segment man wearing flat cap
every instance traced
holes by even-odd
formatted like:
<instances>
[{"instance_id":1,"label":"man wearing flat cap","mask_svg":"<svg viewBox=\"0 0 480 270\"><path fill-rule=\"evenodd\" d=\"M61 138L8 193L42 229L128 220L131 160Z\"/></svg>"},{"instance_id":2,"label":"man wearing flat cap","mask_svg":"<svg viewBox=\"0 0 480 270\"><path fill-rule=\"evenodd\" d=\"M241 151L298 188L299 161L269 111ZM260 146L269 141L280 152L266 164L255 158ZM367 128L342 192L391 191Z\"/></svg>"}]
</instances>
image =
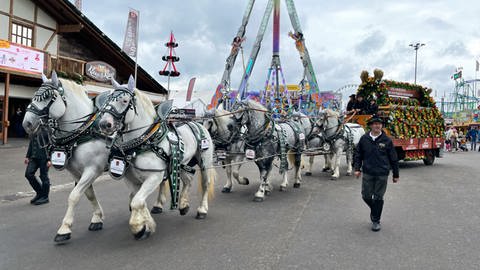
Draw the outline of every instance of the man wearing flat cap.
<instances>
[{"instance_id":1,"label":"man wearing flat cap","mask_svg":"<svg viewBox=\"0 0 480 270\"><path fill-rule=\"evenodd\" d=\"M362 198L369 207L371 211L370 217L372 224L372 232L381 230L380 221L384 203L384 195L386 191L388 176L391 169L393 172L393 183L399 182L399 172L397 155L392 140L382 131L383 123L382 118L374 117L368 121L370 132L362 136L356 148L354 160L355 175L358 179L363 173L362 180Z\"/></svg>"}]
</instances>

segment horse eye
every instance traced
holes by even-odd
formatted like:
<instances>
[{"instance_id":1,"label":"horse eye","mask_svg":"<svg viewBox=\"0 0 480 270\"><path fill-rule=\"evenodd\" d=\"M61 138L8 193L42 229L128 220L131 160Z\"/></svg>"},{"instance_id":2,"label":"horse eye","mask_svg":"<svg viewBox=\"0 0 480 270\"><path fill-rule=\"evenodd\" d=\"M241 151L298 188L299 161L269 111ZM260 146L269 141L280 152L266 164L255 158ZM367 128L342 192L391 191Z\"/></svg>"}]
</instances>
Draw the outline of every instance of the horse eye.
<instances>
[{"instance_id":1,"label":"horse eye","mask_svg":"<svg viewBox=\"0 0 480 270\"><path fill-rule=\"evenodd\" d=\"M233 127L234 128L232 124L228 124L227 126L228 130L233 131Z\"/></svg>"}]
</instances>

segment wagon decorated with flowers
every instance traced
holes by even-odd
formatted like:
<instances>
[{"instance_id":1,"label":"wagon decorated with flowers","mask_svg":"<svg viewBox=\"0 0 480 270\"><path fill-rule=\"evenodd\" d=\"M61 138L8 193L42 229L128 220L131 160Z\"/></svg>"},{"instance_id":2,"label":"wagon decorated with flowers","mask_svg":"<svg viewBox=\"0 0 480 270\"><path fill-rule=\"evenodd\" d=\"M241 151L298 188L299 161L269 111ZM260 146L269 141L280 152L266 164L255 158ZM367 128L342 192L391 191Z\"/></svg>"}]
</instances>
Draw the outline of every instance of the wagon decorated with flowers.
<instances>
[{"instance_id":1,"label":"wagon decorated with flowers","mask_svg":"<svg viewBox=\"0 0 480 270\"><path fill-rule=\"evenodd\" d=\"M444 142L444 129L445 125L444 120L431 95L432 89L418 85L389 80L382 80L383 72L378 69L374 71L374 76L370 77L367 71L363 71L361 75L362 82L357 91L357 95L363 96L369 103L371 99L376 99L378 110L377 115L383 119L385 124L385 131L392 139L396 149L399 159L407 161L418 160L423 160L426 165L432 165L436 157L440 157ZM355 115L347 120L350 122L355 122L361 124L366 127L366 122L373 115Z\"/></svg>"}]
</instances>

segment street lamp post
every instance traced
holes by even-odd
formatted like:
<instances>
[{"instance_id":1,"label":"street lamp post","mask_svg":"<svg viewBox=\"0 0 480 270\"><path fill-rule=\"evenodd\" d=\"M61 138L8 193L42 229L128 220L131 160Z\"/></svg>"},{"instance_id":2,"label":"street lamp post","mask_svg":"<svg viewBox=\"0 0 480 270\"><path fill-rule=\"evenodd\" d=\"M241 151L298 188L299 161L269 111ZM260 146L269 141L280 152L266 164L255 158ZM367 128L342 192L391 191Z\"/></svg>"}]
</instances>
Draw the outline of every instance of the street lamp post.
<instances>
[{"instance_id":1,"label":"street lamp post","mask_svg":"<svg viewBox=\"0 0 480 270\"><path fill-rule=\"evenodd\" d=\"M414 81L414 84L416 84L417 78L417 63L418 53L418 49L423 46L425 46L425 44L423 43L417 43L415 44L409 44L409 46L414 48L415 52L415 70L414 77L415 75L414 79L415 77Z\"/></svg>"}]
</instances>

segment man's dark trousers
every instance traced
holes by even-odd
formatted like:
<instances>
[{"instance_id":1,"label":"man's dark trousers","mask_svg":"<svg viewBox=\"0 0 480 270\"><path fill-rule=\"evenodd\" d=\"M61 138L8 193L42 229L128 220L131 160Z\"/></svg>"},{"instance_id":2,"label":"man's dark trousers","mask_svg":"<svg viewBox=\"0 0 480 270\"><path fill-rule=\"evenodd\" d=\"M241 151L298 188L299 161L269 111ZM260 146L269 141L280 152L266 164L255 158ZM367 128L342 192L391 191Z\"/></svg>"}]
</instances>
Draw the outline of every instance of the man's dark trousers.
<instances>
[{"instance_id":1,"label":"man's dark trousers","mask_svg":"<svg viewBox=\"0 0 480 270\"><path fill-rule=\"evenodd\" d=\"M370 217L372 222L380 222L384 202L383 197L386 191L388 179L388 175L382 176L376 176L370 175L363 173L362 182L362 197L366 204L370 207L371 211Z\"/></svg>"},{"instance_id":2,"label":"man's dark trousers","mask_svg":"<svg viewBox=\"0 0 480 270\"><path fill-rule=\"evenodd\" d=\"M25 172L25 176L34 190L43 197L48 197L50 182L48 176L48 171L47 160L32 158L30 158ZM40 168L40 177L42 184L40 185L35 176L35 172Z\"/></svg>"}]
</instances>

